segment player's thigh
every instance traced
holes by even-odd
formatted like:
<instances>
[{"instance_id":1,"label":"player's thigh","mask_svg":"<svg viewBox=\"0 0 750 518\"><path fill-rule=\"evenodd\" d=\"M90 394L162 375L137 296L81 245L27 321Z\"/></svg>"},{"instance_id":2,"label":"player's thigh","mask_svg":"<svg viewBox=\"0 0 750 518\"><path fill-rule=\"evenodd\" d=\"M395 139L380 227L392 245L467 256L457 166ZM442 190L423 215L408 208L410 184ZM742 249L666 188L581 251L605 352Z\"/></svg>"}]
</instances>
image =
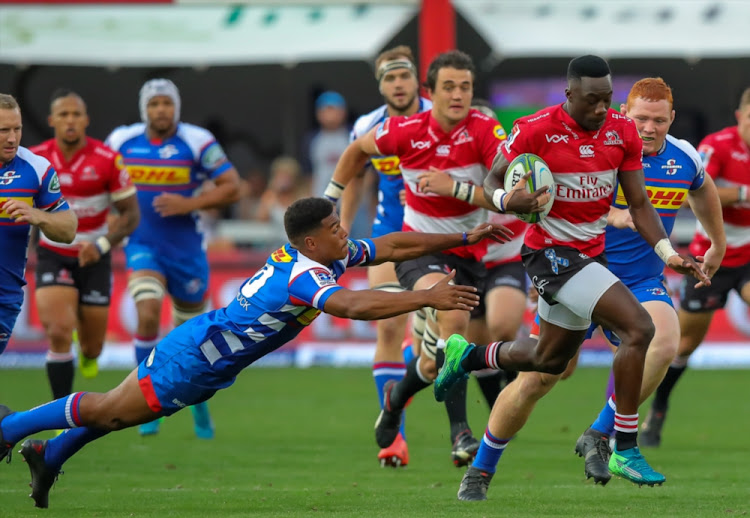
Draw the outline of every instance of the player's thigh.
<instances>
[{"instance_id":1,"label":"player's thigh","mask_svg":"<svg viewBox=\"0 0 750 518\"><path fill-rule=\"evenodd\" d=\"M386 262L384 263L368 267L367 270L368 281L371 288L375 288L381 286L401 286L396 275L395 264L392 262Z\"/></svg>"},{"instance_id":2,"label":"player's thigh","mask_svg":"<svg viewBox=\"0 0 750 518\"><path fill-rule=\"evenodd\" d=\"M649 349L649 353L658 351L661 356L669 357L673 358L676 353L680 338L680 329L679 322L676 311L672 305L663 301L652 300L642 302L642 306L646 309L654 325L654 334Z\"/></svg>"},{"instance_id":3,"label":"player's thigh","mask_svg":"<svg viewBox=\"0 0 750 518\"><path fill-rule=\"evenodd\" d=\"M522 323L526 307L526 294L524 290L508 286L499 286L488 291L485 295L486 316L487 326L492 340L510 340L514 339Z\"/></svg>"},{"instance_id":4,"label":"player's thigh","mask_svg":"<svg viewBox=\"0 0 750 518\"><path fill-rule=\"evenodd\" d=\"M563 370L567 364L576 354L586 335L588 327L581 329L570 329L544 319L552 315L552 320L559 321L564 319L558 318L557 312L553 310L551 313L545 312L544 314L540 313L539 332L539 336L537 346L537 355L539 363L546 363L553 362L564 363L561 370ZM541 298L540 300L541 305L547 304ZM565 309L562 306L558 309Z\"/></svg>"},{"instance_id":5,"label":"player's thigh","mask_svg":"<svg viewBox=\"0 0 750 518\"><path fill-rule=\"evenodd\" d=\"M740 296L747 305L750 305L750 275L748 275L748 278L744 280L744 283L740 287L738 291Z\"/></svg>"},{"instance_id":6,"label":"player's thigh","mask_svg":"<svg viewBox=\"0 0 750 518\"><path fill-rule=\"evenodd\" d=\"M177 258L164 257L160 259L167 279L166 287L174 302L181 307L193 309L202 307L205 302L208 287L209 267L205 253L201 251L191 256L185 256Z\"/></svg>"},{"instance_id":7,"label":"player's thigh","mask_svg":"<svg viewBox=\"0 0 750 518\"><path fill-rule=\"evenodd\" d=\"M592 316L594 321L615 332L625 344L637 344L647 347L653 335L653 324L649 315L633 294L623 283L618 280L605 291L596 303Z\"/></svg>"}]
</instances>

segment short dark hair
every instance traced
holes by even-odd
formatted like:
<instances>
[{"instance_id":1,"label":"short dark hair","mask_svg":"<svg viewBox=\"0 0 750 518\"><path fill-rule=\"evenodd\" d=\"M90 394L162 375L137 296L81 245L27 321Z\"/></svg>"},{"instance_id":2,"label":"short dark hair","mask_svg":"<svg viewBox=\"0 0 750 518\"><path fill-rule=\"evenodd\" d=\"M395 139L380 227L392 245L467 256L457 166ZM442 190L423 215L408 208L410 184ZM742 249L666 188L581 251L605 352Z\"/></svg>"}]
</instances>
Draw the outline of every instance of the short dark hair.
<instances>
[{"instance_id":1,"label":"short dark hair","mask_svg":"<svg viewBox=\"0 0 750 518\"><path fill-rule=\"evenodd\" d=\"M435 90L438 72L442 68L453 68L459 70L468 70L472 73L472 78L475 77L475 67L472 58L467 54L458 50L453 50L442 53L435 58L429 65L426 77L426 82L425 86L431 91Z\"/></svg>"},{"instance_id":2,"label":"short dark hair","mask_svg":"<svg viewBox=\"0 0 750 518\"><path fill-rule=\"evenodd\" d=\"M297 200L288 207L284 216L284 225L287 236L290 242L294 242L299 239L318 229L321 225L322 220L331 215L335 209L333 203L325 198L308 197Z\"/></svg>"},{"instance_id":3,"label":"short dark hair","mask_svg":"<svg viewBox=\"0 0 750 518\"><path fill-rule=\"evenodd\" d=\"M567 77L568 81L575 79L579 80L584 77L598 78L608 76L611 72L608 63L601 57L593 55L584 55L571 60L568 66Z\"/></svg>"},{"instance_id":4,"label":"short dark hair","mask_svg":"<svg viewBox=\"0 0 750 518\"><path fill-rule=\"evenodd\" d=\"M82 98L79 94L72 90L67 88L58 88L51 94L49 103L50 107L50 112L52 105L57 100L63 98L72 96L77 97L82 100Z\"/></svg>"}]
</instances>

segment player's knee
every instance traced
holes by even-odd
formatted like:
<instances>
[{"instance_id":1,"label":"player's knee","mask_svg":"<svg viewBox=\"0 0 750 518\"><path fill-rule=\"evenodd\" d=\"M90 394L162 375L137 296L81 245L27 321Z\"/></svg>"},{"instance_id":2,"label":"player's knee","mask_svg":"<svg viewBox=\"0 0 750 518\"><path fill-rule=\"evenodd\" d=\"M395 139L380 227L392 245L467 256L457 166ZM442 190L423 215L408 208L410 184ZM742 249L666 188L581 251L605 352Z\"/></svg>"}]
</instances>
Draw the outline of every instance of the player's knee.
<instances>
[{"instance_id":1,"label":"player's knee","mask_svg":"<svg viewBox=\"0 0 750 518\"><path fill-rule=\"evenodd\" d=\"M468 326L470 315L468 311L454 310L450 311L441 311L437 313L437 320L441 335L446 336L456 333L459 334L465 334Z\"/></svg>"},{"instance_id":2,"label":"player's knee","mask_svg":"<svg viewBox=\"0 0 750 518\"><path fill-rule=\"evenodd\" d=\"M206 311L207 301L205 301L199 306L185 306L175 303L172 306L172 313L175 326L178 326L187 321L202 314Z\"/></svg>"},{"instance_id":3,"label":"player's knee","mask_svg":"<svg viewBox=\"0 0 750 518\"><path fill-rule=\"evenodd\" d=\"M155 300L160 302L163 298L165 294L165 288L161 281L155 277L145 276L132 278L128 282L128 290L136 304L143 301L150 300Z\"/></svg>"},{"instance_id":4,"label":"player's knee","mask_svg":"<svg viewBox=\"0 0 750 518\"><path fill-rule=\"evenodd\" d=\"M625 344L642 348L647 348L653 339L655 332L655 328L650 318L643 318L633 323L624 333L618 330L618 336L621 336L624 346Z\"/></svg>"},{"instance_id":5,"label":"player's knee","mask_svg":"<svg viewBox=\"0 0 750 518\"><path fill-rule=\"evenodd\" d=\"M69 351L72 343L73 328L72 326L54 322L49 324L45 328L46 334L50 342L50 348L55 352L65 352Z\"/></svg>"},{"instance_id":6,"label":"player's knee","mask_svg":"<svg viewBox=\"0 0 750 518\"><path fill-rule=\"evenodd\" d=\"M661 336L652 340L648 350L648 360L658 365L667 364L671 363L677 354L679 341L675 337L667 336Z\"/></svg>"},{"instance_id":7,"label":"player's knee","mask_svg":"<svg viewBox=\"0 0 750 518\"><path fill-rule=\"evenodd\" d=\"M514 325L508 322L499 322L497 323L492 323L487 325L491 340L500 341L505 341L512 340L516 337L517 329Z\"/></svg>"}]
</instances>

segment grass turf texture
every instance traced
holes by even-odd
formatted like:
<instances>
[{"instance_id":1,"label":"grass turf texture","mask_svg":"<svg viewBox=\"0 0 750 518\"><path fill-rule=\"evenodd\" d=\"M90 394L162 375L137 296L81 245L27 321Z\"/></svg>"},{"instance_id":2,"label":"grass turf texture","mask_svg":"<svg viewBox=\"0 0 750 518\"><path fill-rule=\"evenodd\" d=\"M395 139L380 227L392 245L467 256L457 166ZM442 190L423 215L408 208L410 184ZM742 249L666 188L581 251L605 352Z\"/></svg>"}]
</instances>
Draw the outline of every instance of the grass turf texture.
<instances>
[{"instance_id":1,"label":"grass turf texture","mask_svg":"<svg viewBox=\"0 0 750 518\"><path fill-rule=\"evenodd\" d=\"M418 395L408 410L407 429L411 460L406 470L383 469L377 464L373 428L377 413L370 370L359 369L252 369L243 373L233 387L218 394L209 402L218 433L212 442L195 439L189 410L164 420L159 436L140 438L135 428L114 433L86 447L63 467L65 472L50 493L50 510L36 510L28 496L29 470L15 451L11 465L0 464L0 517L71 517L348 516L531 516L728 517L750 513L750 449L746 438L750 425L750 404L743 395L747 387L748 371L689 371L678 386L660 450L644 450L648 460L668 477L664 487L641 488L615 477L607 487L595 486L583 476L583 461L572 453L577 436L592 422L602 402L607 371L599 369L581 369L570 379L560 383L538 406L527 425L510 444L490 488L488 502L457 502L456 493L463 471L451 466L447 419L442 404L434 403L430 389ZM47 401L49 390L43 371L12 370L0 372L0 401L18 410ZM483 431L489 412L472 380L469 397L469 415L476 435ZM77 390L106 390L120 381L126 373L105 371L92 381L77 377Z\"/></svg>"}]
</instances>

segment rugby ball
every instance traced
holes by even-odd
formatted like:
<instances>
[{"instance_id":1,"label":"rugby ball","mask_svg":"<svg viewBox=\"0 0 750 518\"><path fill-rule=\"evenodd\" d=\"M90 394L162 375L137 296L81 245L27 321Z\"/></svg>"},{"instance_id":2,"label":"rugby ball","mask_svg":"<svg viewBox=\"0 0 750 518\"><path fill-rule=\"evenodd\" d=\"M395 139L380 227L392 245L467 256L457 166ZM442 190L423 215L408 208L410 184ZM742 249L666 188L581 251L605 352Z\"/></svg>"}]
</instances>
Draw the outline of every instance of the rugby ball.
<instances>
[{"instance_id":1,"label":"rugby ball","mask_svg":"<svg viewBox=\"0 0 750 518\"><path fill-rule=\"evenodd\" d=\"M550 211L554 202L554 178L546 162L540 157L534 154L528 153L523 153L514 158L507 168L504 184L505 191L509 192L527 172L531 171L532 173L528 179L526 188L528 192L533 192L542 187L546 186L550 188L551 198L544 206L544 212L528 214L513 213L520 219L528 223L537 223L545 218Z\"/></svg>"}]
</instances>

